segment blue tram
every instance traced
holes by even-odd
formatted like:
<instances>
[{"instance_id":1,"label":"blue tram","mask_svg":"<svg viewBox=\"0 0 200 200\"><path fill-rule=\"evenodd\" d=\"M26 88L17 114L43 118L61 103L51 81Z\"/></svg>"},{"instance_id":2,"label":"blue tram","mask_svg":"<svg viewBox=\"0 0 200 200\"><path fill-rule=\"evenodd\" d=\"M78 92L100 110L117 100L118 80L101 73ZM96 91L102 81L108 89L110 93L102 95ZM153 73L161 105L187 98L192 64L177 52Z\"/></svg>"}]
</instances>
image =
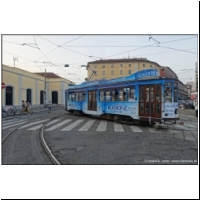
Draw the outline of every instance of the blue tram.
<instances>
[{"instance_id":1,"label":"blue tram","mask_svg":"<svg viewBox=\"0 0 200 200\"><path fill-rule=\"evenodd\" d=\"M75 114L76 115L86 114L92 116L97 116L119 122L124 121L134 123L132 124L145 123L152 124L156 122L163 123L167 121L174 123L179 119L178 110L178 84L176 79L160 77L160 72L155 69L150 69L146 70L140 71L129 76L107 80L100 80L85 82L79 85L70 86L65 92L65 110Z\"/></svg>"}]
</instances>

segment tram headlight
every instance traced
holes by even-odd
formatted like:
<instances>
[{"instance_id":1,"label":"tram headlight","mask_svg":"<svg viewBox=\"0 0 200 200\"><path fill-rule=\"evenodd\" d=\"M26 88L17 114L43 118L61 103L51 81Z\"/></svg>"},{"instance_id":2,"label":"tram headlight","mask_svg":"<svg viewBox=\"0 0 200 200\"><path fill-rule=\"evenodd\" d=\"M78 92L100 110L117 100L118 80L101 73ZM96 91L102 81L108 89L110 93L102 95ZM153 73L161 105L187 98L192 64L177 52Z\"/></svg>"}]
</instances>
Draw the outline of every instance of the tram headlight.
<instances>
[{"instance_id":1,"label":"tram headlight","mask_svg":"<svg viewBox=\"0 0 200 200\"><path fill-rule=\"evenodd\" d=\"M178 109L175 109L175 114L178 114Z\"/></svg>"},{"instance_id":2,"label":"tram headlight","mask_svg":"<svg viewBox=\"0 0 200 200\"><path fill-rule=\"evenodd\" d=\"M165 112L165 116L168 116L167 112L166 114Z\"/></svg>"}]
</instances>

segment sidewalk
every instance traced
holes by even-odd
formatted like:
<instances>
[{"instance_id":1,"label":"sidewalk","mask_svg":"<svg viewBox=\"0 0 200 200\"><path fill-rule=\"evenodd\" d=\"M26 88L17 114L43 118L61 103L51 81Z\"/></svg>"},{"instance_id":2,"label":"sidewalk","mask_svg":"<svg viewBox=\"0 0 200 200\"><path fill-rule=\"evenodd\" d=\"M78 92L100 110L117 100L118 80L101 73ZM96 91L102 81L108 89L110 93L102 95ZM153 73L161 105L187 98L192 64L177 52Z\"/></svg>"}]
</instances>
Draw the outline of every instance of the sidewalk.
<instances>
[{"instance_id":1,"label":"sidewalk","mask_svg":"<svg viewBox=\"0 0 200 200\"><path fill-rule=\"evenodd\" d=\"M48 108L41 107L37 107L35 108L31 108L32 112L33 110L33 115L35 113L47 111L46 112L48 111ZM1 121L13 119L15 117L13 116L9 116L1 119L3 120ZM50 109L64 109L64 107L62 106L55 106ZM20 114L15 114L18 115Z\"/></svg>"},{"instance_id":2,"label":"sidewalk","mask_svg":"<svg viewBox=\"0 0 200 200\"><path fill-rule=\"evenodd\" d=\"M183 109L185 110L180 109L179 108L178 113L180 116L181 119L183 117L197 119L198 121L198 118L196 116L196 110L194 109Z\"/></svg>"}]
</instances>

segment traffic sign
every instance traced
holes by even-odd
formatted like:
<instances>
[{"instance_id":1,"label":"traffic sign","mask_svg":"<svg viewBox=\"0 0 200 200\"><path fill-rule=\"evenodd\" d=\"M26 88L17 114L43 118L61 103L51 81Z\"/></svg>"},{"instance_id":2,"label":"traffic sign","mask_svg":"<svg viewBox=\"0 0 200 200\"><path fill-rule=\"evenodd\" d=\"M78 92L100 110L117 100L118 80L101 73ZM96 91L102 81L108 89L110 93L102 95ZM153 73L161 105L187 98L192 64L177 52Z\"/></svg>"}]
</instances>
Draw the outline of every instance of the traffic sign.
<instances>
[{"instance_id":1,"label":"traffic sign","mask_svg":"<svg viewBox=\"0 0 200 200\"><path fill-rule=\"evenodd\" d=\"M3 90L6 86L4 82L2 82L2 88Z\"/></svg>"}]
</instances>

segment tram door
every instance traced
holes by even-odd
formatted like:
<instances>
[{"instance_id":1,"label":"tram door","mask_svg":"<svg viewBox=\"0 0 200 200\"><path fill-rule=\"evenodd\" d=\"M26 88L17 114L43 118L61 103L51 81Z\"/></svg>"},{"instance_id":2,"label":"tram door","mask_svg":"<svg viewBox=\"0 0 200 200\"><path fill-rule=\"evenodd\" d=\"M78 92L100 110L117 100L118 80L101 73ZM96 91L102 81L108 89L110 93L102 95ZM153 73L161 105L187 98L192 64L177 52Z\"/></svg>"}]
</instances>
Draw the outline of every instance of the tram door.
<instances>
[{"instance_id":1,"label":"tram door","mask_svg":"<svg viewBox=\"0 0 200 200\"><path fill-rule=\"evenodd\" d=\"M143 85L139 86L139 116L152 117L157 118L161 118L161 101L162 103L161 94L161 84L155 84L153 85Z\"/></svg>"},{"instance_id":2,"label":"tram door","mask_svg":"<svg viewBox=\"0 0 200 200\"><path fill-rule=\"evenodd\" d=\"M89 90L88 93L88 110L97 111L97 96L96 98L97 94L97 90Z\"/></svg>"}]
</instances>

